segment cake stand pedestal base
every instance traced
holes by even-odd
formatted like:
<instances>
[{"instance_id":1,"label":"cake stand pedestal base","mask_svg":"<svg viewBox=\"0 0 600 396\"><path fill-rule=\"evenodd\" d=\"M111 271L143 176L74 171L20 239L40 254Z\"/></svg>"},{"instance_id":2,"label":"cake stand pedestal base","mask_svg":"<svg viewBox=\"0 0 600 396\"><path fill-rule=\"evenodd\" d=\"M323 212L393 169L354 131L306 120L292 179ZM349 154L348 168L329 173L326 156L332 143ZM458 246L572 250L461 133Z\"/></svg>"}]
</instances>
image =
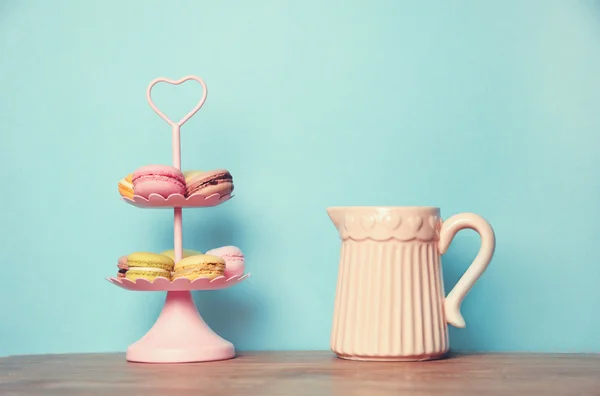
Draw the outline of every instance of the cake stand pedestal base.
<instances>
[{"instance_id":1,"label":"cake stand pedestal base","mask_svg":"<svg viewBox=\"0 0 600 396\"><path fill-rule=\"evenodd\" d=\"M162 311L156 322L146 335L127 349L126 358L130 362L151 363L179 363L212 361L230 359L235 357L235 350L233 344L218 336L204 321L199 314L191 295L190 291L169 291Z\"/></svg>"}]
</instances>

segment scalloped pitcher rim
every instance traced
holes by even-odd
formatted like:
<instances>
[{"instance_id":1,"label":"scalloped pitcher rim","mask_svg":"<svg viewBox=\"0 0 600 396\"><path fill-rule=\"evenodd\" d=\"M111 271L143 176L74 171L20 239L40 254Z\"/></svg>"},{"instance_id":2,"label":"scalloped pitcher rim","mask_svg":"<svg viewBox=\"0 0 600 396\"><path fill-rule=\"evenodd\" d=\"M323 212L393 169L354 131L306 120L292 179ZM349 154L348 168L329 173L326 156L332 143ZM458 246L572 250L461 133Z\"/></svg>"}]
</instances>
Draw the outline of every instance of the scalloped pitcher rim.
<instances>
[{"instance_id":1,"label":"scalloped pitcher rim","mask_svg":"<svg viewBox=\"0 0 600 396\"><path fill-rule=\"evenodd\" d=\"M434 206L387 206L369 205L364 206L334 206L326 207L326 210L337 209L384 209L407 210L440 210L440 207Z\"/></svg>"}]
</instances>

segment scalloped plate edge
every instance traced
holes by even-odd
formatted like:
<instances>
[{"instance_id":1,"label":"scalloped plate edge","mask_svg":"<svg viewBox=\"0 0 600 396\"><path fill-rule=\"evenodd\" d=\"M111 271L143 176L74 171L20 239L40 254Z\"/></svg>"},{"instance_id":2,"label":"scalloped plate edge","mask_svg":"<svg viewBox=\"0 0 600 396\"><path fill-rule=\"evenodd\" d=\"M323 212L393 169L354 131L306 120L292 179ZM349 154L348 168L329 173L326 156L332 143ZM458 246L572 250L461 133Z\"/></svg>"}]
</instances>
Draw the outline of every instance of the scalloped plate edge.
<instances>
[{"instance_id":1,"label":"scalloped plate edge","mask_svg":"<svg viewBox=\"0 0 600 396\"><path fill-rule=\"evenodd\" d=\"M183 195L179 194L172 194L165 198L165 197L159 194L153 193L147 198L135 194L133 199L128 197L122 196L121 198L125 201L132 204L141 203L147 203L153 201L166 202L170 200L181 199L185 201L198 200L208 200L213 198L219 196L218 200L221 201L225 200L225 199L234 197L234 194L226 194L221 196L217 193L212 194L207 196L197 193L187 197Z\"/></svg>"},{"instance_id":2,"label":"scalloped plate edge","mask_svg":"<svg viewBox=\"0 0 600 396\"><path fill-rule=\"evenodd\" d=\"M246 273L240 276L236 275L226 279L225 276L220 276L213 279L202 278L198 278L191 281L185 278L179 278L172 281L163 277L158 277L152 281L145 279L136 279L135 281L125 278L106 277L105 279L114 284L123 285L153 285L156 283L165 283L168 285L176 285L176 283L193 285L201 283L211 284L217 282L228 283L234 281L241 281L247 279L251 276L251 273Z\"/></svg>"}]
</instances>

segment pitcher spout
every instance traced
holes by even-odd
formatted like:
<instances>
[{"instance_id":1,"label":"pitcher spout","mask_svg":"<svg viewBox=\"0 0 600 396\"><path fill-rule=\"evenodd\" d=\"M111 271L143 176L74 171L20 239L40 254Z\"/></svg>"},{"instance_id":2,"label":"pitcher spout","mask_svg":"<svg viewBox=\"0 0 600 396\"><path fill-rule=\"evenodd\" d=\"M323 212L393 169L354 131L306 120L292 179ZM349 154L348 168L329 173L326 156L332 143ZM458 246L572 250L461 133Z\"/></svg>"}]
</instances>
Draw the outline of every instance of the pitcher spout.
<instances>
[{"instance_id":1,"label":"pitcher spout","mask_svg":"<svg viewBox=\"0 0 600 396\"><path fill-rule=\"evenodd\" d=\"M340 229L339 228L342 223L343 219L343 210L342 208L330 207L332 208L327 208L326 210L329 216L336 228L336 229Z\"/></svg>"}]
</instances>

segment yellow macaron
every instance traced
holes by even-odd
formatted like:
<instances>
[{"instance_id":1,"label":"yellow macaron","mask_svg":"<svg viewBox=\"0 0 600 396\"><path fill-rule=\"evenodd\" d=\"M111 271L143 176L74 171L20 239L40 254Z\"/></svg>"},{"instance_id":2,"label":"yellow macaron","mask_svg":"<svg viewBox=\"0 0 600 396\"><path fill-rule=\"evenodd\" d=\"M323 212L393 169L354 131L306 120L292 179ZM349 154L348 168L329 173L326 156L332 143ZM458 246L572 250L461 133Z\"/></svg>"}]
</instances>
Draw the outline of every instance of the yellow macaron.
<instances>
[{"instance_id":1,"label":"yellow macaron","mask_svg":"<svg viewBox=\"0 0 600 396\"><path fill-rule=\"evenodd\" d=\"M202 254L187 257L176 263L174 268L173 279L182 278L186 278L190 280L201 278L213 279L220 276L223 276L225 268L225 261L220 257Z\"/></svg>"},{"instance_id":2,"label":"yellow macaron","mask_svg":"<svg viewBox=\"0 0 600 396\"><path fill-rule=\"evenodd\" d=\"M183 249L183 257L181 258L185 258L191 256L204 254L202 252L188 249ZM160 253L161 255L165 255L173 260L175 260L175 254L173 249L169 249L171 250L167 250Z\"/></svg>"},{"instance_id":3,"label":"yellow macaron","mask_svg":"<svg viewBox=\"0 0 600 396\"><path fill-rule=\"evenodd\" d=\"M129 174L124 178L119 181L118 186L119 193L124 197L131 199L133 199L134 193L133 185L132 180L132 174Z\"/></svg>"},{"instance_id":4,"label":"yellow macaron","mask_svg":"<svg viewBox=\"0 0 600 396\"><path fill-rule=\"evenodd\" d=\"M169 280L171 279L171 272L158 268L134 268L129 269L126 273L125 278L131 280L135 281L137 279L145 279L151 281L153 281L158 278L165 278Z\"/></svg>"},{"instance_id":5,"label":"yellow macaron","mask_svg":"<svg viewBox=\"0 0 600 396\"><path fill-rule=\"evenodd\" d=\"M159 277L163 277L169 279L171 278L171 272L174 267L174 261L166 255L144 252L136 252L128 255L127 260L128 269L126 273L126 278L133 280L141 278L146 279L151 281Z\"/></svg>"}]
</instances>

